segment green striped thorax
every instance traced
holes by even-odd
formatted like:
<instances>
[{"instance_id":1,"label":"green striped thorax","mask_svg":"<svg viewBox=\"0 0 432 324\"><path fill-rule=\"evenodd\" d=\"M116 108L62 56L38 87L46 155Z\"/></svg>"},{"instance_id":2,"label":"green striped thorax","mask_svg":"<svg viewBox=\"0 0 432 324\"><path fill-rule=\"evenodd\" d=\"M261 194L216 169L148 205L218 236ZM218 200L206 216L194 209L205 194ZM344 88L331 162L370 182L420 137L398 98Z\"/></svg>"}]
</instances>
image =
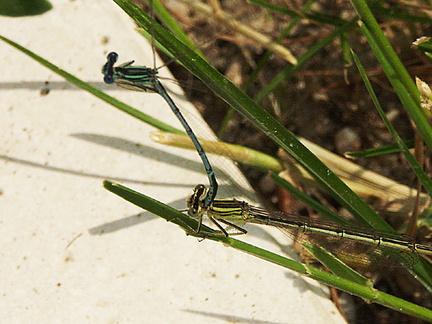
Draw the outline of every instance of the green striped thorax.
<instances>
[{"instance_id":1,"label":"green striped thorax","mask_svg":"<svg viewBox=\"0 0 432 324\"><path fill-rule=\"evenodd\" d=\"M115 67L114 66L118 59L118 53L112 52L107 55L107 62L103 65L102 70L104 77L104 82L108 84L112 84L114 83L119 86L130 90L152 92L158 92L155 90L156 82L156 74L159 72L155 69L143 66L132 66L134 61L127 62Z\"/></svg>"},{"instance_id":2,"label":"green striped thorax","mask_svg":"<svg viewBox=\"0 0 432 324\"><path fill-rule=\"evenodd\" d=\"M205 207L204 202L207 190L203 184L199 184L194 189L194 193L187 199L188 214L190 217L197 218L202 218L205 212L211 218L228 221L243 223L249 220L250 216L249 217L250 205L246 202L242 201L238 201L234 199L216 199L211 206Z\"/></svg>"}]
</instances>

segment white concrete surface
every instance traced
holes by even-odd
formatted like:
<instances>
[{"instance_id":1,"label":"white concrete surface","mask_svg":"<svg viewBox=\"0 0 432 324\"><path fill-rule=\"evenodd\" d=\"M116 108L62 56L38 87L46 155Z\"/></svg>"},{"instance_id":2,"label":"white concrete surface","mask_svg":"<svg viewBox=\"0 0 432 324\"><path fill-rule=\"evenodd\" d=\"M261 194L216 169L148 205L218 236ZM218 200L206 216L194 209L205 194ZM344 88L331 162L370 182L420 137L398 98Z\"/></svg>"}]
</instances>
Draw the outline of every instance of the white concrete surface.
<instances>
[{"instance_id":1,"label":"white concrete surface","mask_svg":"<svg viewBox=\"0 0 432 324\"><path fill-rule=\"evenodd\" d=\"M148 135L153 129L126 115L75 87L8 45L1 42L0 105L1 118L0 173L0 323L304 323L342 323L342 318L320 288L307 283L298 274L208 241L200 242L184 234L182 230L132 205L103 189L102 180L109 178L179 208L184 208L184 202L196 183L207 183L198 157L188 151L164 147L151 142ZM100 70L109 51L118 51L121 61L136 59L137 63L152 64L150 46L134 30L134 25L124 13L109 0L58 0L53 2L55 9L41 16L21 18L0 17L0 33L19 43L70 72L134 106L177 126L178 122L163 101L156 95L132 92L103 84ZM275 229L255 227L242 239L280 253L287 252L288 239ZM43 97L40 90L46 86L51 91Z\"/></svg>"}]
</instances>

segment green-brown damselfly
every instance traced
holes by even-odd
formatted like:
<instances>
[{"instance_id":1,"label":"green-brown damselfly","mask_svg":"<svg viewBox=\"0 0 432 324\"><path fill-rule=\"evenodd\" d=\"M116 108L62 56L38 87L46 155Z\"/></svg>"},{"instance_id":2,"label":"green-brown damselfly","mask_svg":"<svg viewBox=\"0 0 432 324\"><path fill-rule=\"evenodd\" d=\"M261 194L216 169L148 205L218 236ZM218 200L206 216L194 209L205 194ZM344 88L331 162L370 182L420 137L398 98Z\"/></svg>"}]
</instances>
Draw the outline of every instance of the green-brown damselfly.
<instances>
[{"instance_id":1,"label":"green-brown damselfly","mask_svg":"<svg viewBox=\"0 0 432 324\"><path fill-rule=\"evenodd\" d=\"M204 214L218 227L222 235L227 236L231 235L217 222L233 227L238 231L234 234L243 234L247 232L236 224L249 223L274 226L279 228L299 243L307 243L322 247L347 263L365 266L402 266L410 267L418 261L419 254L432 255L432 246L418 244L412 239L406 236L393 233L327 222L312 220L308 217L296 215L278 211L270 212L258 207L253 206L244 201L219 199L214 200L212 206L204 207L203 202L206 192L205 186L201 184L196 186L193 193L187 203L189 209L194 209L199 222L199 230Z\"/></svg>"}]
</instances>

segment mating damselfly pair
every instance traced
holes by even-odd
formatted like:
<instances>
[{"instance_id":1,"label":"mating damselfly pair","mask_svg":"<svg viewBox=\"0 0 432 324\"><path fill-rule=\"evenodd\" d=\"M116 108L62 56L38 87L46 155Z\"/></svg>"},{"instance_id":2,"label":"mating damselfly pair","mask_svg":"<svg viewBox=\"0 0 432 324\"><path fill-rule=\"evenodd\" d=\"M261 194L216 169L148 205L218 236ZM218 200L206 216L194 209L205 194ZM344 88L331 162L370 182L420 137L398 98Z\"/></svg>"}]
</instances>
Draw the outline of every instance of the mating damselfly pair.
<instances>
[{"instance_id":1,"label":"mating damselfly pair","mask_svg":"<svg viewBox=\"0 0 432 324\"><path fill-rule=\"evenodd\" d=\"M307 217L289 214L284 212L269 212L261 208L253 206L243 201L223 199L215 199L217 192L218 185L211 165L197 138L177 107L157 78L157 70L142 66L133 66L133 61L114 66L118 58L117 54L113 52L107 56L107 62L103 67L104 81L110 84L114 83L121 87L132 90L156 92L161 95L181 122L196 148L202 160L209 179L210 188L207 192L205 185L197 185L187 203L188 215L199 220L199 226L195 231L199 232L204 214L219 228L221 235L229 235L220 222L237 230L237 234L245 234L246 230L236 224L251 223L274 226L279 228L300 243L307 243L324 247L344 261L361 265L412 266L418 261L419 254L432 255L432 247L415 243L412 239L405 236L376 230L319 221L312 221Z\"/></svg>"},{"instance_id":2,"label":"mating damselfly pair","mask_svg":"<svg viewBox=\"0 0 432 324\"><path fill-rule=\"evenodd\" d=\"M203 185L197 185L187 203L188 215L198 220L198 226L195 231L200 232L202 220L205 214L219 228L220 234L226 236L230 235L219 222L235 229L239 235L247 232L236 224L252 223L275 226L281 229L295 240L302 243L308 243L321 246L332 252L344 260L361 264L376 263L391 265L402 264L409 267L417 262L419 254L432 255L432 247L414 243L413 239L401 235L364 228L347 226L330 222L314 221L306 217L294 215L282 212L269 212L244 202L233 199L216 199L218 185L213 168L198 139L182 114L157 77L158 71L155 67L134 66L132 61L115 66L118 59L117 53L112 52L107 55L107 61L102 70L105 82L109 84L114 83L121 87L132 90L159 93L167 103L180 121L195 147L202 161L209 180L209 190Z\"/></svg>"}]
</instances>

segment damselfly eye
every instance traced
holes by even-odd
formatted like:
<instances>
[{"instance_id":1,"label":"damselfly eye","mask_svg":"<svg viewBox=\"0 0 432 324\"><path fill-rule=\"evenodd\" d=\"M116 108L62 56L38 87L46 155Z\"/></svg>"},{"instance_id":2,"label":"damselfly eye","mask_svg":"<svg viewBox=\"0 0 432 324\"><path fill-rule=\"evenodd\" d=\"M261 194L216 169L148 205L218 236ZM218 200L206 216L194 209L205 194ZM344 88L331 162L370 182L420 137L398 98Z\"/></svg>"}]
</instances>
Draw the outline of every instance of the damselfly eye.
<instances>
[{"instance_id":1,"label":"damselfly eye","mask_svg":"<svg viewBox=\"0 0 432 324\"><path fill-rule=\"evenodd\" d=\"M114 82L114 76L112 75L105 75L104 78L104 82L107 84L113 84Z\"/></svg>"},{"instance_id":2,"label":"damselfly eye","mask_svg":"<svg viewBox=\"0 0 432 324\"><path fill-rule=\"evenodd\" d=\"M107 57L107 59L111 64L112 66L118 59L118 54L115 52L110 52Z\"/></svg>"},{"instance_id":3,"label":"damselfly eye","mask_svg":"<svg viewBox=\"0 0 432 324\"><path fill-rule=\"evenodd\" d=\"M193 218L197 218L197 217L199 213L199 208L189 208L188 213L189 216Z\"/></svg>"}]
</instances>

